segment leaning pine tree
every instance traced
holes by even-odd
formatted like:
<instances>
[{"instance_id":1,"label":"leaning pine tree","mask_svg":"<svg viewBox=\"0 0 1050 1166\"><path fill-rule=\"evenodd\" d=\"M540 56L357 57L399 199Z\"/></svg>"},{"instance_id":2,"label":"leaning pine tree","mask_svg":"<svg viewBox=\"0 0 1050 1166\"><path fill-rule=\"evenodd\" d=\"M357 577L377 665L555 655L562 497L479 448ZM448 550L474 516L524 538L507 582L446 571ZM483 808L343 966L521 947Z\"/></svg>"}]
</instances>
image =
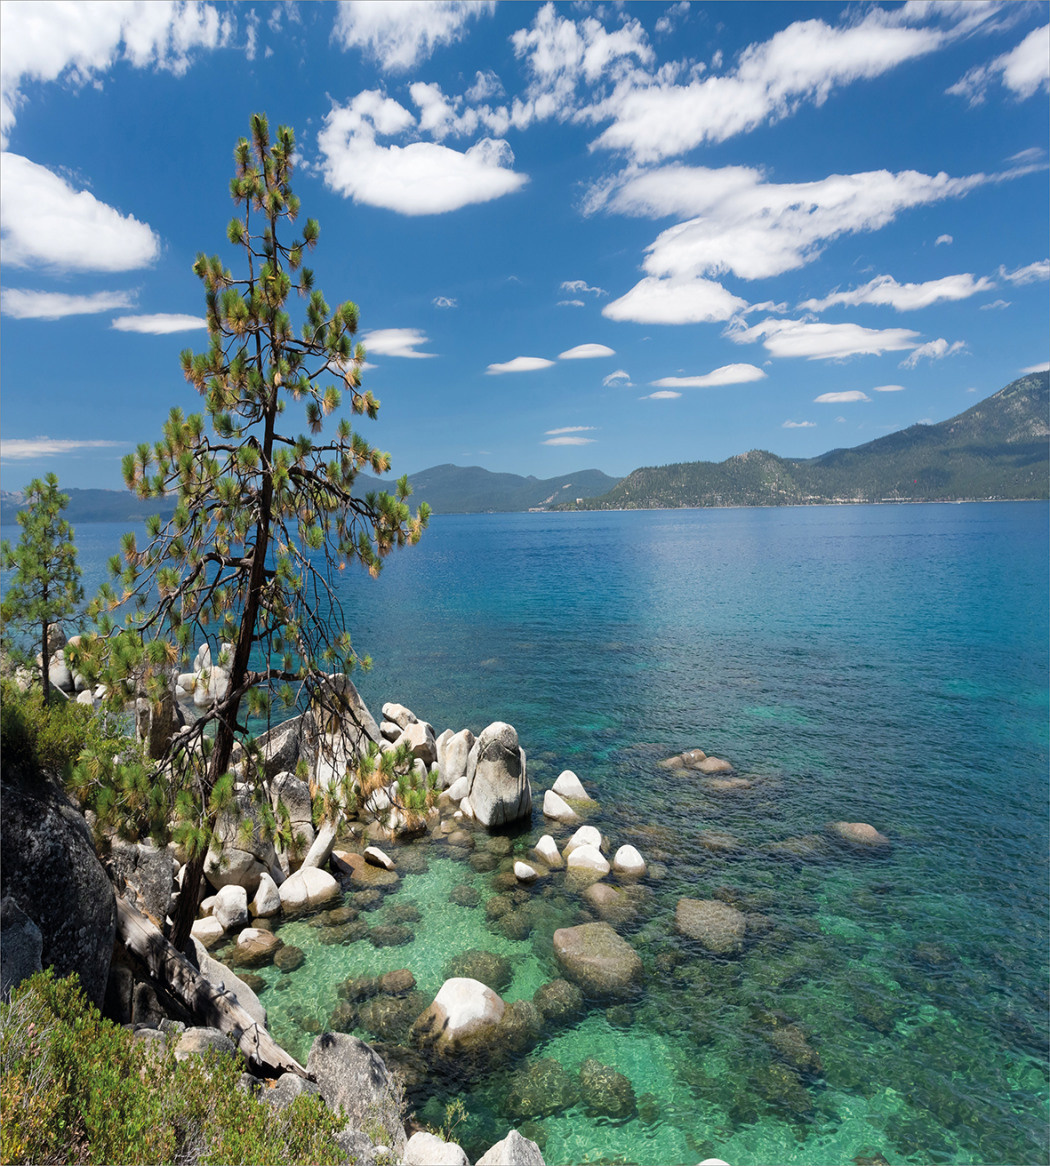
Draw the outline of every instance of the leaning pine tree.
<instances>
[{"instance_id":1,"label":"leaning pine tree","mask_svg":"<svg viewBox=\"0 0 1050 1166\"><path fill-rule=\"evenodd\" d=\"M334 574L355 560L375 576L390 549L417 542L428 518L427 507L409 513L407 479L398 480L395 494L352 494L358 471L387 472L390 456L371 447L342 416L323 438L324 420L348 405L350 413L375 419L379 404L358 379L365 349L354 342L359 308L350 301L331 309L301 261L318 240L318 223L307 218L299 238L287 243L280 236L298 216L299 200L289 187L295 135L282 126L271 144L266 117L253 115L250 138L237 142L231 193L241 212L228 224L228 241L241 248L246 271L236 279L218 257L199 256L193 268L205 286L209 351L181 354L183 374L204 398L205 415L171 411L162 440L124 459L125 482L142 498L177 497L171 521L150 520L144 547L129 533L111 565L117 582L100 593L96 614L101 629L83 654L118 702L142 694L157 705L171 684L172 669L210 632L230 646L219 662L229 674L228 689L154 762L88 758L79 770L80 794L127 833L163 836L171 822L188 857L169 939L181 949L193 923L205 858L218 815L233 797L232 763L242 762L240 777L256 775L245 716L266 716L274 696L290 707L302 697L337 712L339 687L330 680L360 664L345 624ZM297 334L285 306L293 289L306 299L305 320ZM117 607L132 611L120 628L114 620Z\"/></svg>"}]
</instances>

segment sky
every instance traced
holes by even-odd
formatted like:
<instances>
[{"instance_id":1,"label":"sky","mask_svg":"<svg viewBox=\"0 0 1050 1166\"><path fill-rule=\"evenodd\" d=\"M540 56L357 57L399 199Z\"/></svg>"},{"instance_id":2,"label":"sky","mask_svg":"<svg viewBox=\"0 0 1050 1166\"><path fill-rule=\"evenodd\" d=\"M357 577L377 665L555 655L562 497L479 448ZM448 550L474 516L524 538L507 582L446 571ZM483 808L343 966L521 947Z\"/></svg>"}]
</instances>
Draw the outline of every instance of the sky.
<instances>
[{"instance_id":1,"label":"sky","mask_svg":"<svg viewBox=\"0 0 1050 1166\"><path fill-rule=\"evenodd\" d=\"M530 3L224 3L7 1L0 14L0 487L11 491L52 470L64 487L122 488L120 458L142 441L155 442L173 405L193 412L201 400L180 373L179 352L207 349L202 286L191 270L198 251L220 255L239 274L237 252L226 241L234 147L255 111L295 130L298 162L292 185L322 233L311 263L329 303L357 302L368 360L362 383L382 402L377 422L359 421L366 440L391 454L394 474L450 463L547 478L593 467L619 477L639 466L726 458L753 448L801 458L958 414L1028 371L1047 368L1050 351L1050 200L1048 186L1050 33L1047 3Z\"/></svg>"}]
</instances>

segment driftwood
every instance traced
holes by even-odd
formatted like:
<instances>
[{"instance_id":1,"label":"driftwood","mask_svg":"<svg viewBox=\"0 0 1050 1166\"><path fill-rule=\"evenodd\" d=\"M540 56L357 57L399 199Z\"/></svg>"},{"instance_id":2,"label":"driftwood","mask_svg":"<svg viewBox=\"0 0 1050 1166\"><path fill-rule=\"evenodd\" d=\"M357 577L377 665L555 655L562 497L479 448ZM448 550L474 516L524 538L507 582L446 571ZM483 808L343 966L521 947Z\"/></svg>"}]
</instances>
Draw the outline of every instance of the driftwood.
<instances>
[{"instance_id":1,"label":"driftwood","mask_svg":"<svg viewBox=\"0 0 1050 1166\"><path fill-rule=\"evenodd\" d=\"M150 975L206 1025L220 1029L236 1043L250 1066L268 1076L291 1072L306 1078L306 1070L271 1037L227 991L212 984L167 940L156 926L122 899L117 897L117 933L129 951L144 963Z\"/></svg>"}]
</instances>

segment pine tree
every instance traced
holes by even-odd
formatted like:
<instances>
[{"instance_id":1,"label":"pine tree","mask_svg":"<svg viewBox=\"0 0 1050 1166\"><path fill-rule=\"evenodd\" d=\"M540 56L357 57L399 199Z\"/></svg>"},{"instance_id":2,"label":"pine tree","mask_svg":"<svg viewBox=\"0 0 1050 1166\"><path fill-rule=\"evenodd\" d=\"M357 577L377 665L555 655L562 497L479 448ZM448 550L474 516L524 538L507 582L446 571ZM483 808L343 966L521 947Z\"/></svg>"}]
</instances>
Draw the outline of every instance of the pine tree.
<instances>
[{"instance_id":1,"label":"pine tree","mask_svg":"<svg viewBox=\"0 0 1050 1166\"><path fill-rule=\"evenodd\" d=\"M181 354L182 372L204 399L204 415L172 409L159 443L141 446L123 462L126 485L144 499L174 494L178 503L171 521L150 520L144 546L130 533L111 565L116 581L99 595L100 638L92 647L95 671L121 701L143 692L156 703L170 683L172 668L209 634L232 646L217 662L228 671L229 688L187 732L180 733L152 773L133 766L123 776L101 763L84 771L113 819L134 819L155 837L173 815L180 820L176 835L189 853L171 939L179 947L188 939L206 853L217 816L232 798L231 760L251 754L244 714L265 716L275 695L289 707L304 699L338 712L338 685L330 681L358 665L336 586L336 574L355 560L375 576L389 550L417 541L428 519L427 507L409 513L407 478L398 481L395 494L353 495L358 470L384 473L390 456L371 447L343 415L323 438L324 420L348 404L350 414L375 419L380 403L359 385L364 346L354 343L359 311L351 301L331 309L301 261L320 237L317 221L307 219L298 237L287 243L282 237L299 213L299 201L290 188L295 135L282 126L271 143L266 117L253 114L250 138L237 142L231 193L239 212L228 225L228 242L241 249L245 271L236 279L218 256L199 255L193 269L204 285L210 348ZM306 300L305 317L297 336L285 306L293 289ZM123 631L106 612L131 606Z\"/></svg>"},{"instance_id":2,"label":"pine tree","mask_svg":"<svg viewBox=\"0 0 1050 1166\"><path fill-rule=\"evenodd\" d=\"M45 709L50 702L51 688L49 673L51 629L76 611L83 598L72 527L61 515L70 498L58 490L58 477L51 472L44 480L34 479L26 489L26 504L16 517L23 532L14 550L6 540L0 545L0 566L13 572L0 608L4 649L13 659L31 659L33 654L12 632L39 636L41 675Z\"/></svg>"}]
</instances>

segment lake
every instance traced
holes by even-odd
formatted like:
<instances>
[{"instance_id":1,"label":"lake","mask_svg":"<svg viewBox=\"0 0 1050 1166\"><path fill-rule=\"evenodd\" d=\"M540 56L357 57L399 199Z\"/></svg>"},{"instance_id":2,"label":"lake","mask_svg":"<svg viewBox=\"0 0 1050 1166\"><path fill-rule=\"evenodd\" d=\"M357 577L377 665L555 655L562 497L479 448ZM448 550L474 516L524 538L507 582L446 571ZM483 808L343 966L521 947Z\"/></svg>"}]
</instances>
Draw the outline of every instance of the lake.
<instances>
[{"instance_id":1,"label":"lake","mask_svg":"<svg viewBox=\"0 0 1050 1166\"><path fill-rule=\"evenodd\" d=\"M532 831L514 841L523 850L545 831L538 805L562 768L573 769L601 807L588 817L616 846L631 841L656 867L638 916L620 927L645 963L644 991L623 1009L592 1001L576 1022L546 1032L527 1065L573 1077L589 1057L627 1076L638 1104L628 1117L596 1116L566 1088L564 1109L524 1115L522 1077L506 1069L479 1087L432 1081L425 1119L440 1125L445 1101L460 1095L470 1115L456 1133L473 1159L514 1124L542 1142L547 1162L693 1163L710 1154L732 1163L840 1163L880 1154L891 1163L1047 1161L1048 739L1048 505L1037 503L646 512L436 516L417 547L392 554L378 582L348 571L343 596L357 650L374 658L374 669L354 678L375 715L387 700L404 703L439 731L510 721L525 747L536 807ZM526 935L507 934L485 911L493 876L434 849L369 918L376 924L422 915L407 946L321 943L307 921L285 923L280 934L308 952L304 967L288 976L266 968L263 998L276 1038L301 1055L338 1002L337 985L348 977L411 967L420 991L432 996L457 950L480 947L507 957L514 971L504 999L525 999L558 973L549 948L552 927L579 917L580 903L561 891L548 896ZM741 956L712 958L675 933L674 910L680 897L719 898L745 910L756 934ZM727 787L659 767L659 760L693 746L729 760L747 783ZM859 854L829 843L828 822L869 822L892 840L888 854ZM82 526L77 539L86 576L99 582L119 528ZM478 891L476 908L450 902L449 895L464 882Z\"/></svg>"}]
</instances>

